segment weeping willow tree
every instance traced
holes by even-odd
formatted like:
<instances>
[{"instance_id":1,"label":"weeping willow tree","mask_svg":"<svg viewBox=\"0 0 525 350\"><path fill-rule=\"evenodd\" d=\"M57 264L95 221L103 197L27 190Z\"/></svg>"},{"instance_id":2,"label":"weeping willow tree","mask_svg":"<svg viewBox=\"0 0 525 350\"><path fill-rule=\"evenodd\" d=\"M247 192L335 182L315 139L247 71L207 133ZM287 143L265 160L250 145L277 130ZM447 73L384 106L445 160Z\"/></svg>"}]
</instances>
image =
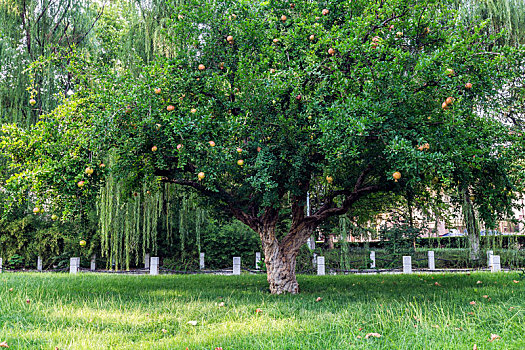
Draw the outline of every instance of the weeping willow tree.
<instances>
[{"instance_id":1,"label":"weeping willow tree","mask_svg":"<svg viewBox=\"0 0 525 350\"><path fill-rule=\"evenodd\" d=\"M460 18L467 23L480 19L489 21L489 25L487 29L487 34L495 34L504 31L506 34L499 39L500 44L513 45L525 44L525 1L521 0L463 0L457 2L458 8L461 14Z\"/></svg>"},{"instance_id":2,"label":"weeping willow tree","mask_svg":"<svg viewBox=\"0 0 525 350\"><path fill-rule=\"evenodd\" d=\"M479 19L487 21L485 29L487 36L495 36L499 33L504 33L494 42L487 46L488 53L496 46L501 46L505 45L518 46L525 44L525 1L521 0L462 0L456 2L460 15L460 20L466 25ZM502 108L496 109L490 112L490 117L512 125L514 129L523 129L525 122L524 110L525 106L525 98L523 77L525 72L521 66L522 74L517 74L515 78L508 81L503 92L492 97ZM469 242L471 259L477 261L480 257L480 234L479 221L476 217L476 207L466 189L460 192L461 208Z\"/></svg>"},{"instance_id":3,"label":"weeping willow tree","mask_svg":"<svg viewBox=\"0 0 525 350\"><path fill-rule=\"evenodd\" d=\"M146 254L157 254L161 243L170 256L178 256L179 260L183 262L189 258L193 258L188 251L195 250L198 256L201 252L201 241L202 229L207 219L207 210L202 206L196 193L178 188L174 184L144 183L140 191L130 192L130 188L123 179L114 176L110 171L103 185L100 189L97 201L97 214L99 218L99 228L102 256L106 258L108 267L119 269L129 269L131 265L138 266ZM114 153L110 153L107 164L110 169L115 166L118 160ZM193 249L188 249L190 245Z\"/></svg>"},{"instance_id":4,"label":"weeping willow tree","mask_svg":"<svg viewBox=\"0 0 525 350\"><path fill-rule=\"evenodd\" d=\"M101 60L105 63L130 68L140 63L153 61L157 55L169 56L170 46L166 44L165 18L169 18L169 6L165 0L120 0L105 2L90 0L0 0L0 116L2 122L10 122L25 126L33 124L37 120L39 115L49 113L69 91L74 91L75 84L68 68L70 62L68 56L74 52L82 54L94 61ZM64 58L52 61L55 64L39 65L32 76L27 74L27 68L36 61L58 54ZM32 99L35 103L29 104Z\"/></svg>"},{"instance_id":5,"label":"weeping willow tree","mask_svg":"<svg viewBox=\"0 0 525 350\"><path fill-rule=\"evenodd\" d=\"M76 49L93 49L90 35L103 10L88 0L71 1L67 0L1 0L0 5L0 66L0 87L0 114L3 122L15 122L22 125L29 125L35 122L40 114L47 113L55 107L60 100L59 94L63 96L73 87L71 77L67 70L68 60L55 61L57 65L48 65L31 77L25 74L26 68L43 57L62 52L72 53ZM28 103L33 99L35 103Z\"/></svg>"},{"instance_id":6,"label":"weeping willow tree","mask_svg":"<svg viewBox=\"0 0 525 350\"><path fill-rule=\"evenodd\" d=\"M166 51L163 47L164 33L162 24L168 13L166 1L160 0L121 0L111 1L77 0L0 0L0 122L4 124L15 124L27 130L44 115L50 112L68 95L75 92L77 83L71 73L70 56L81 56L88 65L98 63L113 67L131 68L143 62L152 62L158 54L165 55ZM156 248L159 213L166 192L152 184L129 199L125 187L118 179L108 178L98 198L91 198L97 205L102 235L103 250L116 267L128 266L146 251L154 252ZM166 214L167 240L172 239L173 229ZM34 204L28 198L25 206L30 214ZM1 175L7 178L11 175L4 173L10 167L4 167ZM84 210L95 213L94 206ZM3 164L8 160L0 159ZM171 188L167 193L173 194Z\"/></svg>"},{"instance_id":7,"label":"weeping willow tree","mask_svg":"<svg viewBox=\"0 0 525 350\"><path fill-rule=\"evenodd\" d=\"M158 224L161 217L163 206L163 200L162 191L158 188L136 192L131 195L122 182L110 175L105 184L101 189L98 202L99 228L101 243L102 256L107 258L107 265L116 269L129 268L133 257L135 266L139 264L141 258L147 253L155 254L157 250L158 234Z\"/></svg>"}]
</instances>

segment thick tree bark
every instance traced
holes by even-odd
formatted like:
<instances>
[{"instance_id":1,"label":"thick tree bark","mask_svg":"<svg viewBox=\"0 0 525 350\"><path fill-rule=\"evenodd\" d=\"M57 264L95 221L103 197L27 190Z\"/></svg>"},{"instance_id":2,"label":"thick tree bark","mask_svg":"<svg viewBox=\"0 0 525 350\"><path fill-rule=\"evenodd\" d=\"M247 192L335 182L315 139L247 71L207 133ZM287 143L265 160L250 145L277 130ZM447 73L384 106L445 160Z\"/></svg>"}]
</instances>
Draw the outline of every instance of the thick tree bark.
<instances>
[{"instance_id":1,"label":"thick tree bark","mask_svg":"<svg viewBox=\"0 0 525 350\"><path fill-rule=\"evenodd\" d=\"M298 251L299 250L283 249L276 240L273 244L264 246L265 260L267 271L267 278L269 285L270 292L273 294L279 294L288 293L295 294L299 292L299 285L296 279L295 271L296 265L296 259Z\"/></svg>"},{"instance_id":2,"label":"thick tree bark","mask_svg":"<svg viewBox=\"0 0 525 350\"><path fill-rule=\"evenodd\" d=\"M263 242L263 246L265 257L265 262L267 270L267 279L269 283L270 292L273 294L279 294L288 293L295 294L299 292L299 285L296 278L296 262L297 256L301 248L306 242L313 232L313 228L309 227L303 227L302 229L290 232L285 239L280 242L276 239L271 242ZM293 239L286 239L289 237L293 237Z\"/></svg>"}]
</instances>

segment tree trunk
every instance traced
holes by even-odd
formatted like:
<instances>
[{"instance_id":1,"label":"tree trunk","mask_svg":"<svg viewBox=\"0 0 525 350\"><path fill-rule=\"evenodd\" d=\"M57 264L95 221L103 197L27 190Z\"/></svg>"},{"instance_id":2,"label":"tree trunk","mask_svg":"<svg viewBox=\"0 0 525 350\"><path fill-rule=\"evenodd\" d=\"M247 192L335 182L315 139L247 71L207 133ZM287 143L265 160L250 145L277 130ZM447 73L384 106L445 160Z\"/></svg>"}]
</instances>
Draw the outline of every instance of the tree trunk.
<instances>
[{"instance_id":1,"label":"tree trunk","mask_svg":"<svg viewBox=\"0 0 525 350\"><path fill-rule=\"evenodd\" d=\"M465 188L463 191L463 214L469 243L470 251L470 256L471 260L475 262L479 261L480 257L480 233L475 214L475 210L468 192Z\"/></svg>"},{"instance_id":2,"label":"tree trunk","mask_svg":"<svg viewBox=\"0 0 525 350\"><path fill-rule=\"evenodd\" d=\"M268 282L270 286L270 293L275 294L281 294L288 293L295 294L299 293L299 285L295 276L295 268L300 248L304 245L311 234L313 230L306 230L295 236L295 239L284 239L281 243L276 239L271 242L263 242L264 255L266 266Z\"/></svg>"},{"instance_id":3,"label":"tree trunk","mask_svg":"<svg viewBox=\"0 0 525 350\"><path fill-rule=\"evenodd\" d=\"M297 294L299 291L299 285L296 279L295 271L297 255L299 251L298 249L293 249L289 246L287 247L282 247L276 239L272 244L263 244L264 248L266 268L267 268L267 279L269 284L270 292L273 294L281 294L286 293Z\"/></svg>"}]
</instances>

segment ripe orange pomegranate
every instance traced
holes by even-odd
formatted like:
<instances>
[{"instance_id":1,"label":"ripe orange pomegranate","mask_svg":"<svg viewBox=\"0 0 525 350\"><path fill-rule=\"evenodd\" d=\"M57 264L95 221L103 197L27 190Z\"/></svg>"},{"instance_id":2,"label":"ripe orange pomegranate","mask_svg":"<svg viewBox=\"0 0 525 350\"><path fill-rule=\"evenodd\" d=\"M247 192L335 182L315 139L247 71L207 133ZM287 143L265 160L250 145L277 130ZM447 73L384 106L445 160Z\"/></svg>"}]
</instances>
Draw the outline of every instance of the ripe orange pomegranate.
<instances>
[{"instance_id":1,"label":"ripe orange pomegranate","mask_svg":"<svg viewBox=\"0 0 525 350\"><path fill-rule=\"evenodd\" d=\"M331 176L326 176L326 180L330 185L333 181L333 177Z\"/></svg>"},{"instance_id":2,"label":"ripe orange pomegranate","mask_svg":"<svg viewBox=\"0 0 525 350\"><path fill-rule=\"evenodd\" d=\"M205 177L205 176L204 172L199 172L198 175L198 180L200 181L204 179Z\"/></svg>"},{"instance_id":3,"label":"ripe orange pomegranate","mask_svg":"<svg viewBox=\"0 0 525 350\"><path fill-rule=\"evenodd\" d=\"M284 15L281 16L281 21L285 22L287 19L288 18Z\"/></svg>"},{"instance_id":4,"label":"ripe orange pomegranate","mask_svg":"<svg viewBox=\"0 0 525 350\"><path fill-rule=\"evenodd\" d=\"M445 102L446 102L447 105L449 105L454 101L453 97L448 97Z\"/></svg>"},{"instance_id":5,"label":"ripe orange pomegranate","mask_svg":"<svg viewBox=\"0 0 525 350\"><path fill-rule=\"evenodd\" d=\"M229 43L232 43L234 39L233 36L229 35L230 36L226 36L228 37L226 38Z\"/></svg>"},{"instance_id":6,"label":"ripe orange pomegranate","mask_svg":"<svg viewBox=\"0 0 525 350\"><path fill-rule=\"evenodd\" d=\"M279 39L278 38L274 38L273 41L273 43L278 43L279 41Z\"/></svg>"},{"instance_id":7,"label":"ripe orange pomegranate","mask_svg":"<svg viewBox=\"0 0 525 350\"><path fill-rule=\"evenodd\" d=\"M178 144L176 148L178 149L176 150L179 150L184 147L183 146L182 144Z\"/></svg>"},{"instance_id":8,"label":"ripe orange pomegranate","mask_svg":"<svg viewBox=\"0 0 525 350\"><path fill-rule=\"evenodd\" d=\"M330 55L334 55L335 54L335 50L332 48L331 47L328 51L328 52Z\"/></svg>"},{"instance_id":9,"label":"ripe orange pomegranate","mask_svg":"<svg viewBox=\"0 0 525 350\"><path fill-rule=\"evenodd\" d=\"M238 153L242 153L243 150L241 148L237 148L236 150Z\"/></svg>"},{"instance_id":10,"label":"ripe orange pomegranate","mask_svg":"<svg viewBox=\"0 0 525 350\"><path fill-rule=\"evenodd\" d=\"M194 108L193 108L189 111L194 114L195 113L198 111Z\"/></svg>"},{"instance_id":11,"label":"ripe orange pomegranate","mask_svg":"<svg viewBox=\"0 0 525 350\"><path fill-rule=\"evenodd\" d=\"M159 88L155 88L154 90L155 94L160 94L161 93L161 89Z\"/></svg>"},{"instance_id":12,"label":"ripe orange pomegranate","mask_svg":"<svg viewBox=\"0 0 525 350\"><path fill-rule=\"evenodd\" d=\"M466 83L465 86L466 89L472 89L472 85L469 81L469 83Z\"/></svg>"},{"instance_id":13,"label":"ripe orange pomegranate","mask_svg":"<svg viewBox=\"0 0 525 350\"><path fill-rule=\"evenodd\" d=\"M154 152L156 152L158 150L157 146L154 146L150 149Z\"/></svg>"},{"instance_id":14,"label":"ripe orange pomegranate","mask_svg":"<svg viewBox=\"0 0 525 350\"><path fill-rule=\"evenodd\" d=\"M315 37L313 34L309 36L309 40L312 41L316 38Z\"/></svg>"},{"instance_id":15,"label":"ripe orange pomegranate","mask_svg":"<svg viewBox=\"0 0 525 350\"><path fill-rule=\"evenodd\" d=\"M216 147L214 146L216 145L214 141L209 141L209 145L212 147Z\"/></svg>"},{"instance_id":16,"label":"ripe orange pomegranate","mask_svg":"<svg viewBox=\"0 0 525 350\"><path fill-rule=\"evenodd\" d=\"M171 112L172 111L176 108L172 105L168 105L167 108L167 110Z\"/></svg>"},{"instance_id":17,"label":"ripe orange pomegranate","mask_svg":"<svg viewBox=\"0 0 525 350\"><path fill-rule=\"evenodd\" d=\"M244 164L244 160L241 159L237 161L237 163L239 166L243 166Z\"/></svg>"},{"instance_id":18,"label":"ripe orange pomegranate","mask_svg":"<svg viewBox=\"0 0 525 350\"><path fill-rule=\"evenodd\" d=\"M329 10L327 9L323 9L322 11L322 15L328 15L329 14Z\"/></svg>"},{"instance_id":19,"label":"ripe orange pomegranate","mask_svg":"<svg viewBox=\"0 0 525 350\"><path fill-rule=\"evenodd\" d=\"M401 177L401 173L397 171L392 174L394 175L392 175L395 181L395 182L399 182L398 181Z\"/></svg>"},{"instance_id":20,"label":"ripe orange pomegranate","mask_svg":"<svg viewBox=\"0 0 525 350\"><path fill-rule=\"evenodd\" d=\"M79 181L77 184L78 187L81 188L85 185L85 182L83 181Z\"/></svg>"},{"instance_id":21,"label":"ripe orange pomegranate","mask_svg":"<svg viewBox=\"0 0 525 350\"><path fill-rule=\"evenodd\" d=\"M203 64L199 64L198 69L202 71L206 69L206 68Z\"/></svg>"}]
</instances>

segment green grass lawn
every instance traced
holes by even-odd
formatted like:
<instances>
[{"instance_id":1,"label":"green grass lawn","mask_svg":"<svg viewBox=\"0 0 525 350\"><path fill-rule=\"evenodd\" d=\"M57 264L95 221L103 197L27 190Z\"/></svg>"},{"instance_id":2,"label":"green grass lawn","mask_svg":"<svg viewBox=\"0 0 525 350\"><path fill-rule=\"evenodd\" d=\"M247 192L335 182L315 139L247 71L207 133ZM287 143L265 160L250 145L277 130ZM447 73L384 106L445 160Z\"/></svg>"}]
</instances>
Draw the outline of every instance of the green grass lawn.
<instances>
[{"instance_id":1,"label":"green grass lawn","mask_svg":"<svg viewBox=\"0 0 525 350\"><path fill-rule=\"evenodd\" d=\"M475 343L479 349L525 349L525 281L513 283L520 278L517 273L484 273L437 275L392 275L300 276L301 295L274 296L267 294L266 276L214 276L206 275L176 276L140 276L85 274L74 276L65 274L5 273L0 275L0 343L6 341L10 349L137 349L239 349L473 349ZM379 333L382 337L365 339L366 333ZM490 334L497 334L502 338L489 343Z\"/></svg>"}]
</instances>

